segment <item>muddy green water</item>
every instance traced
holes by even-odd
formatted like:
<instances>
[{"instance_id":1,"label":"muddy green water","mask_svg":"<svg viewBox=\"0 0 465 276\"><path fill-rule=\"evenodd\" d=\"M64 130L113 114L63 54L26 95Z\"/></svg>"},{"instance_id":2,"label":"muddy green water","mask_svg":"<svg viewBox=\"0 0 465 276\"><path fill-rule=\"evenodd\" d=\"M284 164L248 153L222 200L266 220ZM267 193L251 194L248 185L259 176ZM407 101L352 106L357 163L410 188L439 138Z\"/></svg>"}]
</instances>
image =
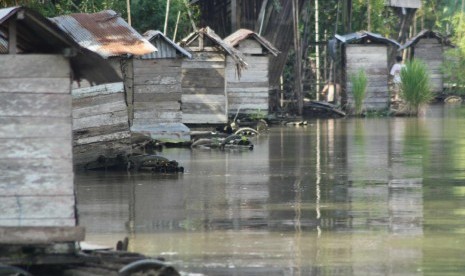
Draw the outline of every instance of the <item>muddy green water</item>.
<instances>
[{"instance_id":1,"label":"muddy green water","mask_svg":"<svg viewBox=\"0 0 465 276\"><path fill-rule=\"evenodd\" d=\"M179 161L186 171L179 175L164 175L145 173L88 172L76 174L79 220L87 228L86 241L95 244L114 246L118 240L129 237L129 250L152 256L163 256L177 269L188 275L465 275L465 108L460 106L433 106L423 118L380 118L312 120L305 127L275 126L268 133L252 139L256 147L253 151L224 151L201 149L164 149L161 155Z\"/></svg>"}]
</instances>

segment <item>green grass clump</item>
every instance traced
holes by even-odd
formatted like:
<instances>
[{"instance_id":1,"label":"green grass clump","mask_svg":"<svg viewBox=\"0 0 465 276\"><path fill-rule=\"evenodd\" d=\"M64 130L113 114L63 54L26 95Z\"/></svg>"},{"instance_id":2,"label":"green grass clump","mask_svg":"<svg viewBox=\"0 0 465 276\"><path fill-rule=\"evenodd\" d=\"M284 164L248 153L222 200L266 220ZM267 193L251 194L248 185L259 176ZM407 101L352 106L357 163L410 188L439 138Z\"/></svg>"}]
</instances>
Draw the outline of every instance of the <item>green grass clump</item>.
<instances>
[{"instance_id":1,"label":"green grass clump","mask_svg":"<svg viewBox=\"0 0 465 276\"><path fill-rule=\"evenodd\" d=\"M368 81L367 76L364 70L360 69L356 74L351 75L350 80L352 84L352 93L353 91L355 113L356 115L360 115L362 114L363 104L366 94L367 83Z\"/></svg>"},{"instance_id":2,"label":"green grass clump","mask_svg":"<svg viewBox=\"0 0 465 276\"><path fill-rule=\"evenodd\" d=\"M401 71L400 96L407 106L407 112L411 115L418 115L420 109L426 105L432 100L434 96L432 92L431 87L430 80L426 65L422 61L414 60L407 62L405 67Z\"/></svg>"}]
</instances>

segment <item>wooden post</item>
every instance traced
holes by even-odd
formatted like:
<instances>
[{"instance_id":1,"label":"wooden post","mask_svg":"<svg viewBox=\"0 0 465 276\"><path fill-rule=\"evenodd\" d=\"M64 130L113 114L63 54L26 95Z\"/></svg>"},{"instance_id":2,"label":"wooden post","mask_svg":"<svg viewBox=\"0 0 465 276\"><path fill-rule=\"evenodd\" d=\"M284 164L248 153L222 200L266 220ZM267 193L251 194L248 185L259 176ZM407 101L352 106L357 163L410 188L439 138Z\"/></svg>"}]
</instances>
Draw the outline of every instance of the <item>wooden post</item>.
<instances>
[{"instance_id":1,"label":"wooden post","mask_svg":"<svg viewBox=\"0 0 465 276\"><path fill-rule=\"evenodd\" d=\"M299 17L298 0L292 0L293 23L294 35L294 39L295 59L296 59L294 72L295 78L294 87L294 92L295 98L297 102L297 111L298 115L301 115L303 111L302 83L301 76L302 67L301 65L302 53L300 37L299 26Z\"/></svg>"},{"instance_id":2,"label":"wooden post","mask_svg":"<svg viewBox=\"0 0 465 276\"><path fill-rule=\"evenodd\" d=\"M9 22L8 39L8 50L9 54L14 55L17 53L17 20L16 18L12 18Z\"/></svg>"},{"instance_id":3,"label":"wooden post","mask_svg":"<svg viewBox=\"0 0 465 276\"><path fill-rule=\"evenodd\" d=\"M238 29L237 14L237 0L231 0L231 20L232 32L236 31Z\"/></svg>"},{"instance_id":4,"label":"wooden post","mask_svg":"<svg viewBox=\"0 0 465 276\"><path fill-rule=\"evenodd\" d=\"M128 19L128 23L131 27L131 11L130 4L130 0L127 0L127 7Z\"/></svg>"},{"instance_id":5,"label":"wooden post","mask_svg":"<svg viewBox=\"0 0 465 276\"><path fill-rule=\"evenodd\" d=\"M165 17L164 30L164 34L166 37L167 33L167 29L169 16L170 3L170 0L167 0Z\"/></svg>"},{"instance_id":6,"label":"wooden post","mask_svg":"<svg viewBox=\"0 0 465 276\"><path fill-rule=\"evenodd\" d=\"M173 42L177 41L176 40L176 37L179 23L180 17L181 12L179 10L178 13L176 23L174 32L173 37Z\"/></svg>"}]
</instances>

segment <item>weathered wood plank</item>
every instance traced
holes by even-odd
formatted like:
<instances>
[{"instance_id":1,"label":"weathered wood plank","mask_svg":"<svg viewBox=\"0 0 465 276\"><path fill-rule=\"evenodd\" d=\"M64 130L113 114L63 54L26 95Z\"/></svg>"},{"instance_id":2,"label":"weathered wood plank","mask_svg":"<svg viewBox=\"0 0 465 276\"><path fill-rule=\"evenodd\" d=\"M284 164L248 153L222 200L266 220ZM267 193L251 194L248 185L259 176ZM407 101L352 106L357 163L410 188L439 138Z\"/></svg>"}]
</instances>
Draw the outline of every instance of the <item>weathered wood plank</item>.
<instances>
[{"instance_id":1,"label":"weathered wood plank","mask_svg":"<svg viewBox=\"0 0 465 276\"><path fill-rule=\"evenodd\" d=\"M0 172L10 171L14 171L26 175L32 172L32 171L39 174L46 174L50 173L65 174L72 172L72 162L67 162L71 159L43 158L25 158L18 156L14 158L4 158L0 159Z\"/></svg>"},{"instance_id":2,"label":"weathered wood plank","mask_svg":"<svg viewBox=\"0 0 465 276\"><path fill-rule=\"evenodd\" d=\"M228 117L224 114L183 114L183 123L188 124L222 124L227 123Z\"/></svg>"},{"instance_id":3,"label":"weathered wood plank","mask_svg":"<svg viewBox=\"0 0 465 276\"><path fill-rule=\"evenodd\" d=\"M103 104L106 104L116 102L125 102L123 93L113 93L115 94L110 94L94 96L79 98L73 98L72 103L73 110L74 109L85 107L96 106Z\"/></svg>"},{"instance_id":4,"label":"weathered wood plank","mask_svg":"<svg viewBox=\"0 0 465 276\"><path fill-rule=\"evenodd\" d=\"M138 102L134 103L134 107L137 111L154 110L152 109L163 110L180 110L181 105L180 102L181 98L181 94L179 94L179 101L167 100L165 102L164 98L160 97L160 100L159 100L152 102Z\"/></svg>"},{"instance_id":5,"label":"weathered wood plank","mask_svg":"<svg viewBox=\"0 0 465 276\"><path fill-rule=\"evenodd\" d=\"M139 75L135 76L134 83L134 85L167 85L180 84L181 82L182 75L181 74L181 70L178 71L180 72L174 73L162 73L154 75Z\"/></svg>"},{"instance_id":6,"label":"weathered wood plank","mask_svg":"<svg viewBox=\"0 0 465 276\"><path fill-rule=\"evenodd\" d=\"M136 105L136 103L147 102L151 102L162 101L164 102L169 101L173 101L178 102L181 98L182 93L180 92L172 92L170 93L138 93L134 95L134 105Z\"/></svg>"},{"instance_id":7,"label":"weathered wood plank","mask_svg":"<svg viewBox=\"0 0 465 276\"><path fill-rule=\"evenodd\" d=\"M215 51L210 52L206 51L203 51L199 52L193 52L192 54L192 58L190 59L184 59L182 64L187 63L193 63L205 61L212 62L223 62L226 60L226 56L221 52Z\"/></svg>"},{"instance_id":8,"label":"weathered wood plank","mask_svg":"<svg viewBox=\"0 0 465 276\"><path fill-rule=\"evenodd\" d=\"M201 61L197 62L190 62L192 63L183 62L182 67L182 69L223 69L227 66L226 65L224 61L213 62L205 61Z\"/></svg>"},{"instance_id":9,"label":"weathered wood plank","mask_svg":"<svg viewBox=\"0 0 465 276\"><path fill-rule=\"evenodd\" d=\"M18 171L9 170L1 172L0 176L0 196L38 196L69 195L73 194L74 190L73 175L72 171L65 173L57 173L51 172L47 173L31 171L26 172L24 171ZM72 160L68 160L70 164Z\"/></svg>"},{"instance_id":10,"label":"weathered wood plank","mask_svg":"<svg viewBox=\"0 0 465 276\"><path fill-rule=\"evenodd\" d=\"M87 144L77 145L73 147L73 158L75 166L81 166L89 162L94 161L100 156L104 156L108 158L113 158L121 154L126 155L132 152L132 148L131 139L127 138L128 139L123 139L101 143L93 143Z\"/></svg>"},{"instance_id":11,"label":"weathered wood plank","mask_svg":"<svg viewBox=\"0 0 465 276\"><path fill-rule=\"evenodd\" d=\"M102 126L107 125L117 125L123 123L128 123L128 115L126 110L122 110L124 111L120 111L109 113L74 119L73 122L73 130L76 130L86 128ZM128 127L129 129L129 124Z\"/></svg>"},{"instance_id":12,"label":"weathered wood plank","mask_svg":"<svg viewBox=\"0 0 465 276\"><path fill-rule=\"evenodd\" d=\"M133 62L134 68L163 68L161 69L168 67L180 67L183 61L183 59L173 59L169 58L171 59L134 59Z\"/></svg>"},{"instance_id":13,"label":"weathered wood plank","mask_svg":"<svg viewBox=\"0 0 465 276\"><path fill-rule=\"evenodd\" d=\"M237 112L237 110L240 110L240 113L255 113L258 111L266 113L268 110L268 102L264 103L250 103L244 102L246 103L238 103L229 105L229 111L232 112Z\"/></svg>"},{"instance_id":14,"label":"weathered wood plank","mask_svg":"<svg viewBox=\"0 0 465 276\"><path fill-rule=\"evenodd\" d=\"M0 79L0 93L45 93L70 94L71 84L70 78L10 78L8 79Z\"/></svg>"},{"instance_id":15,"label":"weathered wood plank","mask_svg":"<svg viewBox=\"0 0 465 276\"><path fill-rule=\"evenodd\" d=\"M25 219L49 219L53 218L57 219L64 218L74 218L75 215L74 210L74 194L72 193L68 195L50 196L10 196L0 197L0 211L0 227L2 219L14 219L18 218Z\"/></svg>"},{"instance_id":16,"label":"weathered wood plank","mask_svg":"<svg viewBox=\"0 0 465 276\"><path fill-rule=\"evenodd\" d=\"M71 79L71 71L69 63L67 59L60 55L39 55L30 54L26 55L0 55L0 64L15 65L13 66L8 66L8 70L0 70L0 79L5 78L56 78L64 78ZM38 70L38 68L42 68L47 70Z\"/></svg>"},{"instance_id":17,"label":"weathered wood plank","mask_svg":"<svg viewBox=\"0 0 465 276\"><path fill-rule=\"evenodd\" d=\"M70 227L75 226L76 222L76 218L64 218L56 219L58 218L40 219L32 219L18 218L13 219L0 219L0 227L19 227L17 226L24 227Z\"/></svg>"},{"instance_id":18,"label":"weathered wood plank","mask_svg":"<svg viewBox=\"0 0 465 276\"><path fill-rule=\"evenodd\" d=\"M247 55L244 57L247 64L247 68L255 68L255 66L259 68L268 68L269 61L269 57L267 56L255 56ZM234 68L236 62L229 56L228 56L226 60L228 67Z\"/></svg>"},{"instance_id":19,"label":"weathered wood plank","mask_svg":"<svg viewBox=\"0 0 465 276\"><path fill-rule=\"evenodd\" d=\"M63 242L72 242L83 241L85 238L85 228L78 226L71 226L69 227L0 227L0 244L23 244L27 245L34 244L47 244Z\"/></svg>"},{"instance_id":20,"label":"weathered wood plank","mask_svg":"<svg viewBox=\"0 0 465 276\"><path fill-rule=\"evenodd\" d=\"M380 54L380 56L385 56L387 53L387 47L383 45L379 46L371 45L363 45L351 44L347 44L346 46L346 50L347 56L349 56L359 54L363 55L364 54Z\"/></svg>"},{"instance_id":21,"label":"weathered wood plank","mask_svg":"<svg viewBox=\"0 0 465 276\"><path fill-rule=\"evenodd\" d=\"M0 139L11 138L20 138L45 137L58 138L58 137L71 139L71 117L65 117L60 118L50 117L0 117Z\"/></svg>"},{"instance_id":22,"label":"weathered wood plank","mask_svg":"<svg viewBox=\"0 0 465 276\"><path fill-rule=\"evenodd\" d=\"M134 91L135 95L139 93L172 93L181 92L182 88L181 83L176 83L168 85L169 84L157 84L139 85L135 85L134 87Z\"/></svg>"},{"instance_id":23,"label":"weathered wood plank","mask_svg":"<svg viewBox=\"0 0 465 276\"><path fill-rule=\"evenodd\" d=\"M201 95L205 94L210 95L218 95L225 94L225 90L223 86L223 88L199 88L183 87L182 95Z\"/></svg>"},{"instance_id":24,"label":"weathered wood plank","mask_svg":"<svg viewBox=\"0 0 465 276\"><path fill-rule=\"evenodd\" d=\"M210 114L211 116L215 116L218 114L224 114L226 113L226 109L224 104L222 103L204 102L205 103L186 103L183 107L183 116L185 115L198 114ZM200 123L202 122L197 122Z\"/></svg>"},{"instance_id":25,"label":"weathered wood plank","mask_svg":"<svg viewBox=\"0 0 465 276\"><path fill-rule=\"evenodd\" d=\"M74 139L80 139L84 138L97 136L104 135L112 133L125 131L128 130L128 125L125 121L124 123L117 124L115 125L101 126L86 128L79 129L73 131L73 135Z\"/></svg>"},{"instance_id":26,"label":"weathered wood plank","mask_svg":"<svg viewBox=\"0 0 465 276\"><path fill-rule=\"evenodd\" d=\"M264 99L268 99L269 95L267 90L262 90L260 91L258 90L253 92L247 91L237 91L228 94L228 98L237 99L259 98Z\"/></svg>"},{"instance_id":27,"label":"weathered wood plank","mask_svg":"<svg viewBox=\"0 0 465 276\"><path fill-rule=\"evenodd\" d=\"M174 120L181 119L181 114L183 114L179 111L171 112L173 111L159 110L153 110L149 111L140 112L142 111L140 111L136 113L135 112L134 119L152 119L150 118L157 119L161 119Z\"/></svg>"},{"instance_id":28,"label":"weathered wood plank","mask_svg":"<svg viewBox=\"0 0 465 276\"><path fill-rule=\"evenodd\" d=\"M128 131L114 132L97 136L87 137L81 138L81 137L74 139L73 144L74 146L79 145L89 144L99 142L104 142L115 141L131 137L131 134L129 130Z\"/></svg>"},{"instance_id":29,"label":"weathered wood plank","mask_svg":"<svg viewBox=\"0 0 465 276\"><path fill-rule=\"evenodd\" d=\"M117 93L123 93L124 91L124 86L123 82L116 82L118 83L113 83L105 84L89 87L84 88L74 89L72 91L73 100L86 97L92 97L105 95Z\"/></svg>"},{"instance_id":30,"label":"weathered wood plank","mask_svg":"<svg viewBox=\"0 0 465 276\"><path fill-rule=\"evenodd\" d=\"M228 81L252 82L264 82L268 80L268 70L264 71L261 71L255 70L253 71L244 71L239 79L235 72L227 72L226 77Z\"/></svg>"},{"instance_id":31,"label":"weathered wood plank","mask_svg":"<svg viewBox=\"0 0 465 276\"><path fill-rule=\"evenodd\" d=\"M7 158L14 158L21 157L25 159L29 158L38 159L44 158L69 160L72 158L71 153L71 146L70 139L66 138L54 138L51 137L47 138L42 138L0 139L0 152L2 152L2 159Z\"/></svg>"},{"instance_id":32,"label":"weathered wood plank","mask_svg":"<svg viewBox=\"0 0 465 276\"><path fill-rule=\"evenodd\" d=\"M237 49L244 54L264 54L263 49L260 43L259 43L254 39L246 39L242 41L237 45Z\"/></svg>"},{"instance_id":33,"label":"weathered wood plank","mask_svg":"<svg viewBox=\"0 0 465 276\"><path fill-rule=\"evenodd\" d=\"M156 75L160 70L161 69L145 68L134 68L134 77L135 77L143 75ZM177 74L176 73L181 69L178 67L166 67L161 70L165 73Z\"/></svg>"},{"instance_id":34,"label":"weathered wood plank","mask_svg":"<svg viewBox=\"0 0 465 276\"><path fill-rule=\"evenodd\" d=\"M116 102L112 102L107 104L102 104L97 106L93 106L77 108L73 109L73 113L72 115L74 120L76 119L83 118L91 116L95 116L108 113L112 113L124 111L125 112L127 111L127 107L124 101L120 101Z\"/></svg>"},{"instance_id":35,"label":"weathered wood plank","mask_svg":"<svg viewBox=\"0 0 465 276\"><path fill-rule=\"evenodd\" d=\"M12 93L0 93L0 97L3 101L0 101L0 116L32 116L55 117L65 117L70 116L71 106L71 96L64 94L34 94Z\"/></svg>"}]
</instances>

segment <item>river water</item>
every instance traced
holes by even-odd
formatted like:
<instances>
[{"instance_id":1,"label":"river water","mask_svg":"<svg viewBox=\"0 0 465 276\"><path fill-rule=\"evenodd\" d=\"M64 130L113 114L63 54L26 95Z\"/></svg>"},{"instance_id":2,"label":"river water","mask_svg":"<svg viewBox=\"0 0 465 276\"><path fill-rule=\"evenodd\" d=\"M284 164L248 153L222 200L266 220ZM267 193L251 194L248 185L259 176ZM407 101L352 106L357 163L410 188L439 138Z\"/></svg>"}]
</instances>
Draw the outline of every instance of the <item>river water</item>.
<instances>
[{"instance_id":1,"label":"river water","mask_svg":"<svg viewBox=\"0 0 465 276\"><path fill-rule=\"evenodd\" d=\"M160 155L178 161L185 169L185 174L165 175L147 173L87 172L76 173L79 224L86 227L86 241L95 244L112 246L125 237L129 237L129 250L155 257L162 256L178 270L189 275L465 275L465 108L460 106L432 106L422 118L357 118L309 120L307 126L273 126L267 133L251 139L255 146L254 150L232 150L165 148Z\"/></svg>"}]
</instances>

